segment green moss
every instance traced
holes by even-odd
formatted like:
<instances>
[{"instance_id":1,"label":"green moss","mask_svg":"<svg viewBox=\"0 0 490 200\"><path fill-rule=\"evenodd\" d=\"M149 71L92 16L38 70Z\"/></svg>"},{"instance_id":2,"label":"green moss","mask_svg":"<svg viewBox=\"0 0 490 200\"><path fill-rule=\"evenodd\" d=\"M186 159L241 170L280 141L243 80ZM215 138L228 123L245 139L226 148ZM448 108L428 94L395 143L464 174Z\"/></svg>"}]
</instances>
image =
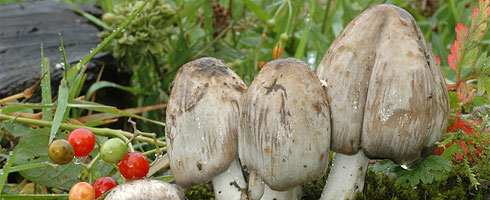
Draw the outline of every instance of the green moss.
<instances>
[{"instance_id":1,"label":"green moss","mask_svg":"<svg viewBox=\"0 0 490 200\"><path fill-rule=\"evenodd\" d=\"M185 190L185 194L186 198L190 200L196 199L204 199L209 200L214 199L214 193L212 185L209 183L208 183L201 185L197 185L188 189Z\"/></svg>"}]
</instances>

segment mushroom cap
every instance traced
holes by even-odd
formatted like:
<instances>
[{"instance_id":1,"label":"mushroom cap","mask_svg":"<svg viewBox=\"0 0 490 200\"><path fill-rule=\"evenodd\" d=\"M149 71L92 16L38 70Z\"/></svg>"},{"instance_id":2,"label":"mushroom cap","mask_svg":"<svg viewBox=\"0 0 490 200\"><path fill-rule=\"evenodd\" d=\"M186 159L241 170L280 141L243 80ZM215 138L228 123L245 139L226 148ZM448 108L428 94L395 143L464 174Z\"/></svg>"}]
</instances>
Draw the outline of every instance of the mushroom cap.
<instances>
[{"instance_id":1,"label":"mushroom cap","mask_svg":"<svg viewBox=\"0 0 490 200\"><path fill-rule=\"evenodd\" d=\"M321 80L325 80L327 84L328 98L332 115L332 150L345 154L354 155L361 147L368 158L388 158L403 166L415 162L420 157L421 153L431 154L436 147L434 143L440 140L447 127L449 104L447 91L442 73L430 48L426 43L423 35L412 16L404 10L396 6L383 4L368 9L347 25L328 49L317 70L317 74Z\"/></svg>"},{"instance_id":2,"label":"mushroom cap","mask_svg":"<svg viewBox=\"0 0 490 200\"><path fill-rule=\"evenodd\" d=\"M150 199L155 200L181 200L185 199L184 192L177 188L166 182L156 180L148 179L140 179L136 180L132 180L125 183L117 186L111 190L104 200L146 200Z\"/></svg>"},{"instance_id":3,"label":"mushroom cap","mask_svg":"<svg viewBox=\"0 0 490 200\"><path fill-rule=\"evenodd\" d=\"M166 134L168 153L171 167L176 183L183 187L188 187L207 182L215 176L228 169L230 164L237 154L237 144L239 117L239 100L246 87L243 81L221 61L213 58L202 58L183 65L176 75L166 113Z\"/></svg>"},{"instance_id":4,"label":"mushroom cap","mask_svg":"<svg viewBox=\"0 0 490 200\"><path fill-rule=\"evenodd\" d=\"M241 117L239 141L239 156L244 169L250 171L256 171L267 185L274 190L283 191L293 188L298 185L322 176L325 172L329 154L330 136L330 116L325 89L319 80L305 62L295 59L279 59L266 64L255 77L249 88L242 98L241 105Z\"/></svg>"}]
</instances>

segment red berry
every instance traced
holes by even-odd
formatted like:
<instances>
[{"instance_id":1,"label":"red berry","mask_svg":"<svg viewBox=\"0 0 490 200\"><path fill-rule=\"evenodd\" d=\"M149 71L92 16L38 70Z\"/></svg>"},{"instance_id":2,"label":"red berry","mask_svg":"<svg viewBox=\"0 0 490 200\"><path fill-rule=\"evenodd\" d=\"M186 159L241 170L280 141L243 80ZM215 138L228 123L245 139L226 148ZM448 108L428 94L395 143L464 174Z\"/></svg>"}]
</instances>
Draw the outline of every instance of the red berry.
<instances>
[{"instance_id":1,"label":"red berry","mask_svg":"<svg viewBox=\"0 0 490 200\"><path fill-rule=\"evenodd\" d=\"M86 129L81 128L73 130L70 134L69 134L67 139L72 145L75 151L75 156L78 157L83 157L88 155L93 149L95 145L95 137L93 133Z\"/></svg>"},{"instance_id":2,"label":"red berry","mask_svg":"<svg viewBox=\"0 0 490 200\"><path fill-rule=\"evenodd\" d=\"M126 179L136 179L145 177L149 170L149 163L146 157L140 153L138 152L131 152L126 155L118 164L120 172Z\"/></svg>"},{"instance_id":3,"label":"red berry","mask_svg":"<svg viewBox=\"0 0 490 200\"><path fill-rule=\"evenodd\" d=\"M96 180L93 185L95 192L95 196L96 200L98 198L111 189L116 186L117 186L117 183L113 178L109 177L103 177Z\"/></svg>"},{"instance_id":4,"label":"red berry","mask_svg":"<svg viewBox=\"0 0 490 200\"><path fill-rule=\"evenodd\" d=\"M85 182L80 182L72 186L72 187L69 192L69 200L91 200L95 199L95 195L94 188L89 183Z\"/></svg>"}]
</instances>

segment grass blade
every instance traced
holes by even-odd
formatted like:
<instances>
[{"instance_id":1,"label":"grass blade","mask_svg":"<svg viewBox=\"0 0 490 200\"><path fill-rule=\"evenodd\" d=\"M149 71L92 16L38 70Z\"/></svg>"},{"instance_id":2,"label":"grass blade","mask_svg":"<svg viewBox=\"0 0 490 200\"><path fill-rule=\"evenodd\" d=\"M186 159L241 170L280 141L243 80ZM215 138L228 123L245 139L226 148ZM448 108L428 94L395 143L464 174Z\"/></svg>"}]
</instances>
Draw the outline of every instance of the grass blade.
<instances>
[{"instance_id":1,"label":"grass blade","mask_svg":"<svg viewBox=\"0 0 490 200\"><path fill-rule=\"evenodd\" d=\"M53 104L17 104L16 105L12 105L2 106L4 107L0 108L0 112L4 114L10 114L12 113L30 109L38 109L51 108L56 106Z\"/></svg>"},{"instance_id":2,"label":"grass blade","mask_svg":"<svg viewBox=\"0 0 490 200\"><path fill-rule=\"evenodd\" d=\"M102 21L98 18L82 10L75 4L70 0L65 0L64 2L70 5L75 11L76 12L80 14L93 23L101 27L102 27L107 30L110 30L110 27L109 27Z\"/></svg>"},{"instance_id":3,"label":"grass blade","mask_svg":"<svg viewBox=\"0 0 490 200\"><path fill-rule=\"evenodd\" d=\"M86 91L85 100L89 100L95 92L99 90L100 89L110 87L115 88L126 91L131 93L136 94L142 93L143 92L139 90L132 87L119 85L119 84L107 81L100 81L91 85L87 92Z\"/></svg>"},{"instance_id":4,"label":"grass blade","mask_svg":"<svg viewBox=\"0 0 490 200\"><path fill-rule=\"evenodd\" d=\"M309 14L309 20L307 25L306 26L299 44L295 54L295 58L300 59L302 58L304 54L304 50L306 45L306 41L310 30L311 25L313 21L314 14L316 2L316 0L312 0L311 2Z\"/></svg>"},{"instance_id":5,"label":"grass blade","mask_svg":"<svg viewBox=\"0 0 490 200\"><path fill-rule=\"evenodd\" d=\"M62 123L67 108L69 92L69 88L68 87L65 79L62 79L61 82L59 89L58 96L58 103L53 121L53 123L51 127L49 143L47 144L50 144L53 140L54 139L59 128L61 123Z\"/></svg>"},{"instance_id":6,"label":"grass blade","mask_svg":"<svg viewBox=\"0 0 490 200\"><path fill-rule=\"evenodd\" d=\"M213 12L212 6L211 4L211 0L205 0L204 3L204 27L207 37L207 42L210 43L213 39L213 35L214 33L212 24Z\"/></svg>"},{"instance_id":7,"label":"grass blade","mask_svg":"<svg viewBox=\"0 0 490 200\"><path fill-rule=\"evenodd\" d=\"M50 67L49 58L44 58L43 47L42 43L41 46L41 62L42 74L45 74L45 76L42 80L41 86L42 92L42 103L43 105L50 104L52 103L51 98L52 100L51 91L50 71ZM48 108L43 108L42 111L42 119L44 120L51 121L52 119L52 110L49 106Z\"/></svg>"},{"instance_id":8,"label":"grass blade","mask_svg":"<svg viewBox=\"0 0 490 200\"><path fill-rule=\"evenodd\" d=\"M62 40L62 35L63 34L59 33L60 43L60 50L62 51L63 59L63 63L62 63L65 68L65 71L71 69L70 65L67 60L66 52L64 47L63 38Z\"/></svg>"},{"instance_id":9,"label":"grass blade","mask_svg":"<svg viewBox=\"0 0 490 200\"><path fill-rule=\"evenodd\" d=\"M8 175L10 172L11 166L13 165L13 161L15 158L18 148L15 148L12 153L12 154L8 160L6 164L3 168L4 169L0 169L2 173L1 172L2 176L0 178L0 191L3 191L3 187L6 182Z\"/></svg>"},{"instance_id":10,"label":"grass blade","mask_svg":"<svg viewBox=\"0 0 490 200\"><path fill-rule=\"evenodd\" d=\"M158 121L150 119L134 114L126 112L127 111L120 110L114 107L110 106L100 105L80 104L68 104L68 107L75 108L79 108L96 111L120 115L139 119L153 123L164 127L165 123Z\"/></svg>"}]
</instances>

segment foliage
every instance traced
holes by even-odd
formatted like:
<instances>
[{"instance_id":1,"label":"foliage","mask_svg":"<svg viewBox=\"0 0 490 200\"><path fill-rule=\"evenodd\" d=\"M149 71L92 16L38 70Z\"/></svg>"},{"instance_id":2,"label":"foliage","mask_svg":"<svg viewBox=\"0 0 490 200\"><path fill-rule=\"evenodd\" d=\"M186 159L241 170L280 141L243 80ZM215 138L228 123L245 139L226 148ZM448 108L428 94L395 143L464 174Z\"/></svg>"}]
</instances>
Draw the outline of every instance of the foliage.
<instances>
[{"instance_id":1,"label":"foliage","mask_svg":"<svg viewBox=\"0 0 490 200\"><path fill-rule=\"evenodd\" d=\"M376 173L380 173L382 172L387 173L391 173L396 174L396 183L403 184L408 181L411 187L416 187L419 183L426 184L431 184L435 179L444 177L451 167L451 164L445 159L439 156L432 155L422 160L417 168L413 170L405 170L391 161L390 160L386 160L378 162L371 166L373 171Z\"/></svg>"}]
</instances>

